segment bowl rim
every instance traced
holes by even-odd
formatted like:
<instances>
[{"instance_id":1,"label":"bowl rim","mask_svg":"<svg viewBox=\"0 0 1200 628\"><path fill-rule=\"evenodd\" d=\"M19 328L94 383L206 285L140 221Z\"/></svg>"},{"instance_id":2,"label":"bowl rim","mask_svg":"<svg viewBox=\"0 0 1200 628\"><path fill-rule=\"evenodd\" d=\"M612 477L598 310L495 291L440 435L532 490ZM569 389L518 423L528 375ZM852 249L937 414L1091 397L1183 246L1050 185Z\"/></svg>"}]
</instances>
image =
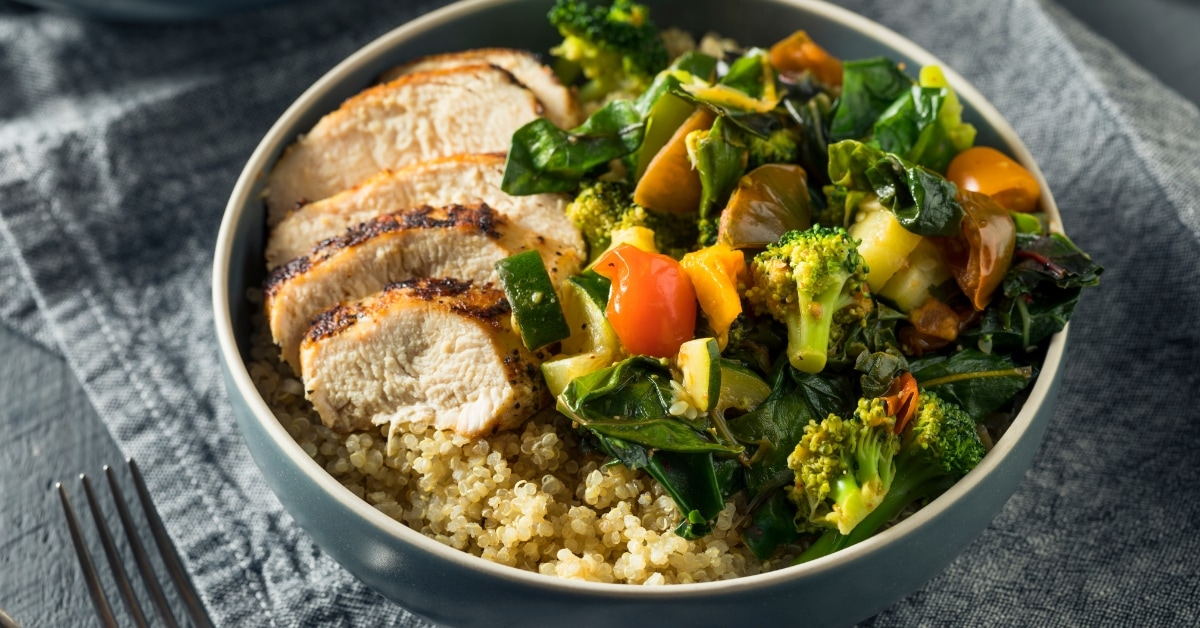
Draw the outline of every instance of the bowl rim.
<instances>
[{"instance_id":1,"label":"bowl rim","mask_svg":"<svg viewBox=\"0 0 1200 628\"><path fill-rule=\"evenodd\" d=\"M260 141L239 176L226 207L217 236L212 274L212 294L218 351L227 368L228 378L261 426L296 469L340 503L382 533L459 566L532 587L604 596L616 593L640 598L705 596L728 593L822 575L914 535L917 529L953 506L1001 464L1027 435L1039 407L1046 401L1060 368L1070 325L1051 337L1040 373L1026 401L1006 432L979 465L944 493L906 519L860 543L802 565L792 565L763 573L710 582L651 587L572 580L499 564L445 545L386 515L352 493L305 453L274 415L252 381L235 337L227 284L237 228L254 187L268 169L272 154L292 140L287 134L317 101L352 73L376 61L410 38L485 8L507 5L521 0L463 0L410 20L372 41L329 70L290 105ZM883 44L924 65L937 64L963 101L968 102L994 131L1015 159L1031 171L1042 190L1041 202L1052 231L1062 232L1061 216L1046 181L1027 147L991 102L947 64L895 31L845 8L818 0L761 0L770 3L788 5L819 16Z\"/></svg>"}]
</instances>

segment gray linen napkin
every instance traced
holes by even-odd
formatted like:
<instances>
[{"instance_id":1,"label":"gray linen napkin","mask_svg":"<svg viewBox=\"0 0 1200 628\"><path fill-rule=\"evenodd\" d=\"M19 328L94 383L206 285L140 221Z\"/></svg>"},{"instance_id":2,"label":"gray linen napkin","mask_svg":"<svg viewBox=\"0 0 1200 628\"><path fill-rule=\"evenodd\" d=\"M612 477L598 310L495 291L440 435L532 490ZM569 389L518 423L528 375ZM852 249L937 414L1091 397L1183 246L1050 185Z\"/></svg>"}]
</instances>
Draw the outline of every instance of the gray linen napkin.
<instances>
[{"instance_id":1,"label":"gray linen napkin","mask_svg":"<svg viewBox=\"0 0 1200 628\"><path fill-rule=\"evenodd\" d=\"M217 625L412 625L421 621L369 590L322 553L283 511L247 455L228 406L213 347L209 292L211 254L224 202L243 164L271 123L299 93L338 61L375 37L436 5L356 0L300 3L199 24L163 26L110 25L26 9L0 1L0 308L0 320L65 356L119 445L140 462L165 520ZM1131 621L1193 625L1200 621L1200 557L1199 443L1200 371L1193 360L1200 347L1200 113L1053 5L1032 0L888 1L845 0L843 4L917 41L967 77L1012 122L1044 169L1073 238L1108 267L1102 286L1086 295L1077 312L1058 411L1026 482L983 536L945 572L912 596L870 621L873 625L1123 623Z\"/></svg>"}]
</instances>

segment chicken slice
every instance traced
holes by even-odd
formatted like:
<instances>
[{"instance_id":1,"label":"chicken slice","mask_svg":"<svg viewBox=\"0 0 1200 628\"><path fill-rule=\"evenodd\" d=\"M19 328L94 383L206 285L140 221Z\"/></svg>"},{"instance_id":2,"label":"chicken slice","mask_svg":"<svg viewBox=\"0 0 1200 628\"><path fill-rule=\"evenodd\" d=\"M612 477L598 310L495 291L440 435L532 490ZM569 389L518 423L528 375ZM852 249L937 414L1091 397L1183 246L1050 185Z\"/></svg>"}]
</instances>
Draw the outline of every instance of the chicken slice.
<instances>
[{"instance_id":1,"label":"chicken slice","mask_svg":"<svg viewBox=\"0 0 1200 628\"><path fill-rule=\"evenodd\" d=\"M551 69L541 63L535 55L529 51L503 48L484 48L458 52L432 55L419 58L391 69L381 76L381 80L388 81L410 73L441 69L482 62L490 63L510 72L533 92L546 108L546 117L561 128L568 129L578 126L582 121L582 111L575 93L570 89L562 85Z\"/></svg>"},{"instance_id":2,"label":"chicken slice","mask_svg":"<svg viewBox=\"0 0 1200 628\"><path fill-rule=\"evenodd\" d=\"M299 346L314 316L321 311L340 302L356 300L378 292L391 283L419 277L450 277L482 284L499 282L494 263L508 256L528 249L529 240L525 232L515 229L485 204L471 207L455 206L443 209L421 208L383 215L350 229L341 236L324 242L308 256L296 259L270 273L265 281L264 292L268 326L284 360L299 373Z\"/></svg>"},{"instance_id":3,"label":"chicken slice","mask_svg":"<svg viewBox=\"0 0 1200 628\"><path fill-rule=\"evenodd\" d=\"M585 257L584 243L578 230L563 213L569 197L558 194L541 194L513 197L500 190L506 159L502 154L474 155L460 155L414 164L399 170L382 172L356 187L323 200L305 205L291 213L271 231L265 254L269 270L307 253L320 242L343 233L347 228L383 214L426 205L437 207L449 205L484 203L506 218L513 226L544 237L539 247L551 268L557 265L559 277L575 273Z\"/></svg>"},{"instance_id":4,"label":"chicken slice","mask_svg":"<svg viewBox=\"0 0 1200 628\"><path fill-rule=\"evenodd\" d=\"M301 372L307 396L327 426L342 433L391 422L394 426L416 420L472 437L517 426L546 403L547 393L538 371L538 359L527 351L511 327L509 304L499 290L449 279L422 278L391 285L381 293L355 303L338 305L319 314L306 334L300 350Z\"/></svg>"},{"instance_id":5,"label":"chicken slice","mask_svg":"<svg viewBox=\"0 0 1200 628\"><path fill-rule=\"evenodd\" d=\"M507 152L513 132L542 113L542 105L529 89L520 84L510 73L495 66L482 63L408 75L368 89L347 100L339 109L323 117L311 130L286 149L267 178L266 202L269 226L274 226L296 205L319 200L352 187L381 171L439 157L465 153Z\"/></svg>"}]
</instances>

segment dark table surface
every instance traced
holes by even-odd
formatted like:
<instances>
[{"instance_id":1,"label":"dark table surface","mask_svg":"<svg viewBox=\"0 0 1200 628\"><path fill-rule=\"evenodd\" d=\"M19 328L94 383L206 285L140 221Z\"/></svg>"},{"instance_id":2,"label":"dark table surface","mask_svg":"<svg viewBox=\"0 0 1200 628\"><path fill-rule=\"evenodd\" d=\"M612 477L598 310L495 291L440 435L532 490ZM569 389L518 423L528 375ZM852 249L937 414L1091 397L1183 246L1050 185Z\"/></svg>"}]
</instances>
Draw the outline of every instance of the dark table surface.
<instances>
[{"instance_id":1,"label":"dark table surface","mask_svg":"<svg viewBox=\"0 0 1200 628\"><path fill-rule=\"evenodd\" d=\"M102 465L119 465L124 458L63 358L0 325L0 435L0 526L0 606L24 626L70 626L93 625L94 615L52 486L58 480L72 479L81 472L99 476ZM1060 4L1192 102L1200 104L1200 15L1200 0L1058 0Z\"/></svg>"}]
</instances>

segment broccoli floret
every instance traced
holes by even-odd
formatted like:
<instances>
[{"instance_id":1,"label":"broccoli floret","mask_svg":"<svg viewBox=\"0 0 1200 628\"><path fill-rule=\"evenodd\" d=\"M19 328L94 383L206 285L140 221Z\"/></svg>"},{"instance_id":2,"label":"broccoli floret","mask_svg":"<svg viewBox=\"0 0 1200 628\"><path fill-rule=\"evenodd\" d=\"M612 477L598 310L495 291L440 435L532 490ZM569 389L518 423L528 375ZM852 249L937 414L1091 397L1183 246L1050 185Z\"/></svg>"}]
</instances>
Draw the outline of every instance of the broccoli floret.
<instances>
[{"instance_id":1,"label":"broccoli floret","mask_svg":"<svg viewBox=\"0 0 1200 628\"><path fill-rule=\"evenodd\" d=\"M848 534L880 505L892 486L895 469L893 458L900 446L899 438L893 434L895 417L888 414L882 399L861 399L852 419L844 420L832 413L821 422L811 421L805 428L804 435L788 459L788 467L795 472L795 484L788 492L800 508L796 517L797 530L805 531L835 529L843 535Z\"/></svg>"},{"instance_id":2,"label":"broccoli floret","mask_svg":"<svg viewBox=\"0 0 1200 628\"><path fill-rule=\"evenodd\" d=\"M767 138L762 138L749 133L745 134L748 151L748 160L746 170L748 172L764 164L777 163L797 163L800 156L800 136L792 127L784 127L771 132Z\"/></svg>"},{"instance_id":3,"label":"broccoli floret","mask_svg":"<svg viewBox=\"0 0 1200 628\"><path fill-rule=\"evenodd\" d=\"M695 215L672 214L650 211L632 201L632 187L621 182L611 181L596 181L584 185L576 197L566 208L566 214L580 230L589 248L590 259L594 261L608 248L612 241L611 234L614 230L637 226L645 227L653 231L656 248L660 252L678 259L695 246L698 234Z\"/></svg>"},{"instance_id":4,"label":"broccoli floret","mask_svg":"<svg viewBox=\"0 0 1200 628\"><path fill-rule=\"evenodd\" d=\"M805 231L790 231L754 258L751 265L752 284L746 291L746 298L758 313L767 313L787 326L788 332L787 355L792 366L804 372L817 373L824 369L832 346L845 334L850 325L861 325L874 304L866 286L867 268L856 247L856 242L841 227L827 228L816 225Z\"/></svg>"},{"instance_id":5,"label":"broccoli floret","mask_svg":"<svg viewBox=\"0 0 1200 628\"><path fill-rule=\"evenodd\" d=\"M580 90L580 97L585 100L599 100L610 92L619 91L635 96L645 90L656 74L667 67L669 61L664 43L657 28L649 18L647 7L630 0L614 0L609 7L598 6L592 7L580 0L558 0L548 14L549 20L565 38L562 44L551 51L555 56L578 66L588 81Z\"/></svg>"},{"instance_id":6,"label":"broccoli floret","mask_svg":"<svg viewBox=\"0 0 1200 628\"><path fill-rule=\"evenodd\" d=\"M913 503L941 494L978 464L986 452L973 420L963 409L929 391L920 390L916 414L902 433L900 447L894 458L895 470L891 486L876 508L848 533L839 530L826 532L801 555L797 562L803 562L824 556L868 538Z\"/></svg>"}]
</instances>

